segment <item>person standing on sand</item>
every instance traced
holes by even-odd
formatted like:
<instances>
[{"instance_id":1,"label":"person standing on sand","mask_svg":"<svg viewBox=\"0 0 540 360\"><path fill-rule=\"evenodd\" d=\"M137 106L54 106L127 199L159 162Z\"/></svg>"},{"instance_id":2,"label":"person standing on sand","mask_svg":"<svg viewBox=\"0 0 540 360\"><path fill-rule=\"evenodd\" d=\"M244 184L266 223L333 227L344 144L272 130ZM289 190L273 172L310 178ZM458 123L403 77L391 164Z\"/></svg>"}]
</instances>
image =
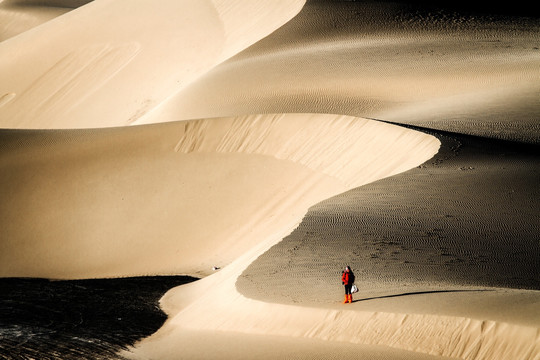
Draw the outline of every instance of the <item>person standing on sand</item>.
<instances>
[{"instance_id":1,"label":"person standing on sand","mask_svg":"<svg viewBox=\"0 0 540 360\"><path fill-rule=\"evenodd\" d=\"M351 290L352 286L354 283L355 277L353 272L350 267L351 266L346 266L344 271L342 273L342 284L344 285L345 289L345 298L343 302L343 304L347 303L352 303L352 294Z\"/></svg>"}]
</instances>

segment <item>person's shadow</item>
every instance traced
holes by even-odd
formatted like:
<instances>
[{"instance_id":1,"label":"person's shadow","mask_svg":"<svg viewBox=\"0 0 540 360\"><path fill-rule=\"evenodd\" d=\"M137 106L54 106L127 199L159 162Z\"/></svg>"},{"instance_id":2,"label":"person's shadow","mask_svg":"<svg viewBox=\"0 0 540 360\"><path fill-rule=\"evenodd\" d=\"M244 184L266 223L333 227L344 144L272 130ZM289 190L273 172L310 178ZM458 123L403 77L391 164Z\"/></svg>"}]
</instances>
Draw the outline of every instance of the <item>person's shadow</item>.
<instances>
[{"instance_id":1,"label":"person's shadow","mask_svg":"<svg viewBox=\"0 0 540 360\"><path fill-rule=\"evenodd\" d=\"M396 294L387 295L375 297L366 298L353 300L352 303L379 299L399 297L415 295L430 294L442 293L471 292L480 292L493 291L495 290L479 289L476 290L472 289L470 290L464 289L462 290L435 290L427 291L411 292Z\"/></svg>"}]
</instances>

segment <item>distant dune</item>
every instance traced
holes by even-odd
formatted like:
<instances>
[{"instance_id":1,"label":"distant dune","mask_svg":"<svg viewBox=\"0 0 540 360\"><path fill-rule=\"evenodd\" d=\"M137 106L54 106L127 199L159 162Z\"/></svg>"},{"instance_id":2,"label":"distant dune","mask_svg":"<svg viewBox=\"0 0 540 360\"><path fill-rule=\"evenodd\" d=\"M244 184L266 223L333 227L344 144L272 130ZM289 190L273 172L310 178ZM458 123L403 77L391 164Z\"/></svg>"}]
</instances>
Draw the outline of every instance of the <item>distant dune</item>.
<instances>
[{"instance_id":1,"label":"distant dune","mask_svg":"<svg viewBox=\"0 0 540 360\"><path fill-rule=\"evenodd\" d=\"M308 3L297 17L270 36L211 71L201 79L173 97L153 114L148 115L147 122L211 117L244 113L317 112L346 114L482 136L538 143L540 132L538 117L540 112L539 59L538 35L540 31L537 19L470 15L422 9L408 4L316 1ZM218 96L225 88L228 96Z\"/></svg>"},{"instance_id":2,"label":"distant dune","mask_svg":"<svg viewBox=\"0 0 540 360\"><path fill-rule=\"evenodd\" d=\"M114 2L97 0L2 42L0 51L9 55L0 57L3 81L0 85L0 97L10 93L16 95L0 107L0 126L11 128L80 128L121 126L133 123L171 95L196 79L213 67L276 29L299 11L304 1L284 2L255 2L247 6L237 1L184 1L168 0L158 5L142 0L119 0Z\"/></svg>"}]
</instances>

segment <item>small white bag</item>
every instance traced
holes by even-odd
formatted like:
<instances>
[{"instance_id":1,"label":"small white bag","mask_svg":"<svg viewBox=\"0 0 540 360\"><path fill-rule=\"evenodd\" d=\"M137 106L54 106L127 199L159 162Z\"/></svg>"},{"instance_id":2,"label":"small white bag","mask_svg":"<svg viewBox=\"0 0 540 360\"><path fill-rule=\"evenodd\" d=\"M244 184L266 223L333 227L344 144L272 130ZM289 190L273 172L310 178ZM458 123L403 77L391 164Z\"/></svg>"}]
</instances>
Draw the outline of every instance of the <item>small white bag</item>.
<instances>
[{"instance_id":1,"label":"small white bag","mask_svg":"<svg viewBox=\"0 0 540 360\"><path fill-rule=\"evenodd\" d=\"M358 292L358 289L356 285L354 284L353 284L351 289L351 293L354 293Z\"/></svg>"}]
</instances>

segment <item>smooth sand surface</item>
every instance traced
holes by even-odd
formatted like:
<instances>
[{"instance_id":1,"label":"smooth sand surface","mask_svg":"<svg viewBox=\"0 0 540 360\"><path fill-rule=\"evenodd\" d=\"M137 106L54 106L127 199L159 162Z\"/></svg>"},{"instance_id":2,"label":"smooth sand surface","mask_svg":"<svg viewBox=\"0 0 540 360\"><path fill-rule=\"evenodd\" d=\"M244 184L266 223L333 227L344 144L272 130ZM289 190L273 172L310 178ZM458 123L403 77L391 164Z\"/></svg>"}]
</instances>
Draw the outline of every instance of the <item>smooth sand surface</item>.
<instances>
[{"instance_id":1,"label":"smooth sand surface","mask_svg":"<svg viewBox=\"0 0 540 360\"><path fill-rule=\"evenodd\" d=\"M166 345L151 354L154 358L165 359L241 359L289 359L308 360L339 359L343 358L367 360L440 360L448 358L438 356L422 354L410 351L399 350L384 346L351 344L342 342L333 342L321 340L267 335L240 334L233 332L211 331L195 331L191 330L180 333L176 338L177 343L174 349ZM182 348L181 355L176 349Z\"/></svg>"},{"instance_id":2,"label":"smooth sand surface","mask_svg":"<svg viewBox=\"0 0 540 360\"><path fill-rule=\"evenodd\" d=\"M166 274L196 275L204 279L170 290L160 302L169 319L159 331L122 354L131 359L227 358L494 359L540 359L539 204L540 75L539 22L537 17L491 16L383 2L284 1L195 1L95 0L66 6L66 2L1 1L0 16L8 25L1 27L0 67L0 277L84 278ZM340 271L347 264L355 269L360 290L353 304L341 305Z\"/></svg>"},{"instance_id":3,"label":"smooth sand surface","mask_svg":"<svg viewBox=\"0 0 540 360\"><path fill-rule=\"evenodd\" d=\"M51 1L29 0L2 0L0 3L0 42L15 36L47 22L52 19L68 12L87 3L92 0L57 0Z\"/></svg>"},{"instance_id":4,"label":"smooth sand surface","mask_svg":"<svg viewBox=\"0 0 540 360\"><path fill-rule=\"evenodd\" d=\"M265 238L268 232L285 236L302 217L309 207L317 202L352 188L418 165L435 154L439 146L438 140L428 135L386 124L344 116L295 114L251 116L184 122L138 127L92 130L52 131L5 130L1 132L2 202L1 215L1 276L66 278L97 277L179 273L202 276L209 274L213 265L224 266ZM394 156L399 150L404 156Z\"/></svg>"},{"instance_id":5,"label":"smooth sand surface","mask_svg":"<svg viewBox=\"0 0 540 360\"><path fill-rule=\"evenodd\" d=\"M161 1L159 5L145 0L120 0L116 1L96 0L25 32L0 43L2 80L0 86L0 121L0 126L12 128L78 128L122 126L136 122L150 110L219 63L265 36L293 17L301 8L303 1L280 1L254 2L248 5L241 1L202 0Z\"/></svg>"}]
</instances>

